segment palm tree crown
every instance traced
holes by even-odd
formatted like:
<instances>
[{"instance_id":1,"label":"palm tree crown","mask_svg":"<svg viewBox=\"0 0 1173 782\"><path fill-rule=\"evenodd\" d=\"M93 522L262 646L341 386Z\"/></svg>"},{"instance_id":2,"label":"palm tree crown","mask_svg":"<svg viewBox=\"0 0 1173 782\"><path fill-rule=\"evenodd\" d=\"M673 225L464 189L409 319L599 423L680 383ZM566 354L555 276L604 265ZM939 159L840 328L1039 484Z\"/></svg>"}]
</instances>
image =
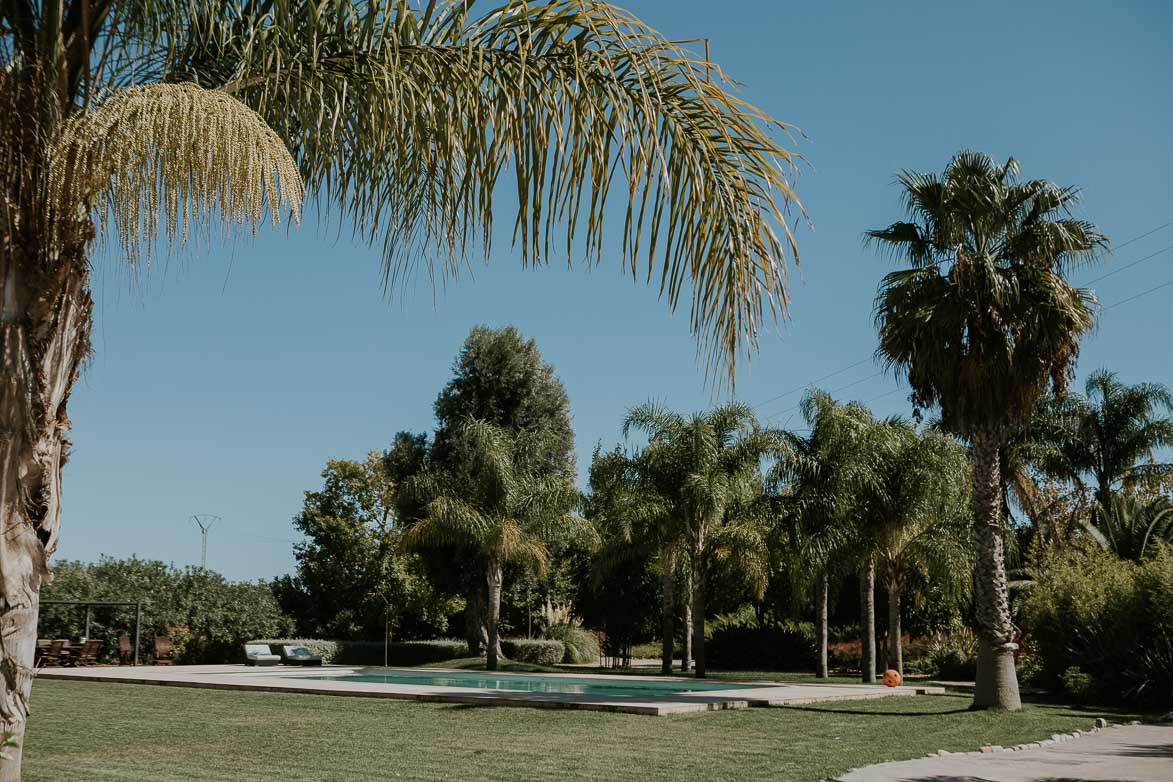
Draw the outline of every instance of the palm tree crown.
<instances>
[{"instance_id":1,"label":"palm tree crown","mask_svg":"<svg viewBox=\"0 0 1173 782\"><path fill-rule=\"evenodd\" d=\"M1062 275L1076 264L1091 259L1108 241L1094 226L1069 215L1079 191L1042 180L1018 181L1019 164L1012 158L1001 167L983 153L963 152L954 157L942 176L904 171L898 178L910 220L867 232L868 240L910 264L910 268L886 275L876 301L876 320L880 335L879 357L908 376L919 406L939 405L944 427L966 437L983 428L1004 434L1027 419L1048 380L1062 389L1080 337L1092 327L1096 300L1091 291L1070 286Z\"/></svg>"}]
</instances>

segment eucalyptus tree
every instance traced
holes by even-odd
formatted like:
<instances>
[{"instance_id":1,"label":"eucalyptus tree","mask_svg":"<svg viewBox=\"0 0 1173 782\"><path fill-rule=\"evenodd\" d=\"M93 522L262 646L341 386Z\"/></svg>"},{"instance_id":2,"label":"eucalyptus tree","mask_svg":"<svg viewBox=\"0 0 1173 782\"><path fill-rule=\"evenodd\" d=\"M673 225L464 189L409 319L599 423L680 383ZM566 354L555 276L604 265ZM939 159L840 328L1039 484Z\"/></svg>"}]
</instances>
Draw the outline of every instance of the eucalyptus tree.
<instances>
[{"instance_id":1,"label":"eucalyptus tree","mask_svg":"<svg viewBox=\"0 0 1173 782\"><path fill-rule=\"evenodd\" d=\"M870 410L858 403L838 403L826 391L814 390L802 398L800 410L808 432L804 435L793 432L784 432L785 444L770 472L770 482L775 487L784 487L784 534L793 553L791 571L796 577L796 586L807 590L813 586L815 596L818 654L817 674L822 679L828 677L828 607L831 579L847 575L854 550L857 498L861 487L872 480L871 463L862 459L859 445L871 420Z\"/></svg>"},{"instance_id":2,"label":"eucalyptus tree","mask_svg":"<svg viewBox=\"0 0 1173 782\"><path fill-rule=\"evenodd\" d=\"M972 548L968 541L969 469L966 451L952 436L931 430L921 433L905 421L886 421L888 440L879 460L877 479L869 485L867 506L872 533L870 541L879 574L888 596L888 667L903 674L901 604L906 588L916 581L932 583L943 597L964 593L968 583Z\"/></svg>"},{"instance_id":3,"label":"eucalyptus tree","mask_svg":"<svg viewBox=\"0 0 1173 782\"><path fill-rule=\"evenodd\" d=\"M650 455L658 489L689 558L692 644L696 676L704 677L705 576L713 557L733 557L740 561L753 584L764 580L766 545L762 498L764 489L760 468L762 460L780 451L781 439L777 432L760 426L750 406L733 402L706 412L685 416L652 402L631 409L624 423L624 436L635 430L645 433L649 441L645 453Z\"/></svg>"},{"instance_id":4,"label":"eucalyptus tree","mask_svg":"<svg viewBox=\"0 0 1173 782\"><path fill-rule=\"evenodd\" d=\"M866 233L870 241L911 265L885 276L876 299L875 315L880 337L879 357L909 380L917 407L939 406L943 428L971 442L975 560L974 595L980 659L973 706L1016 710L1021 707L1014 661L1015 646L1004 559L1004 529L999 452L1013 432L1025 426L1037 402L1049 385L1062 393L1082 338L1093 326L1097 302L1091 291L1070 285L1064 275L1078 264L1092 259L1108 242L1095 226L1070 216L1079 191L1042 180L1019 180L1019 165L1013 158L999 166L988 155L963 150L952 159L942 176L904 171L898 178L909 219Z\"/></svg>"},{"instance_id":5,"label":"eucalyptus tree","mask_svg":"<svg viewBox=\"0 0 1173 782\"><path fill-rule=\"evenodd\" d=\"M579 498L572 481L566 475L548 471L542 457L549 446L549 435L543 432L513 431L471 418L461 428L455 444L467 469L456 475L440 467L426 471L407 481L406 492L429 498L422 518L407 529L400 541L405 548L416 549L432 545L469 547L478 553L488 592L486 665L489 670L497 670L499 651L498 625L504 564L512 562L526 562L543 572L548 558L547 543L556 539L595 535L589 524L571 512Z\"/></svg>"},{"instance_id":6,"label":"eucalyptus tree","mask_svg":"<svg viewBox=\"0 0 1173 782\"><path fill-rule=\"evenodd\" d=\"M592 0L508 1L474 15L472 0L250 0L238 3L201 3L190 0L5 0L0 3L0 324L0 431L0 520L8 532L0 552L2 615L0 718L19 744L30 693L38 593L58 538L61 468L69 449L67 403L91 343L90 257L96 237L112 237L111 249L139 270L167 240L181 241L209 220L258 228L268 210L276 221L299 217L306 196L321 219L336 221L382 252L384 284L396 291L421 267L433 281L458 277L471 249L489 250L494 198L507 170L517 186L514 238L524 264L542 264L563 251L601 261L608 197L620 220L618 257L635 279L657 279L670 308L686 299L702 355L728 376L768 319L786 314L785 262L796 250L786 221L797 157L777 140L791 129L737 96L720 68L671 42L620 8ZM0 764L0 779L19 777L19 750Z\"/></svg>"},{"instance_id":7,"label":"eucalyptus tree","mask_svg":"<svg viewBox=\"0 0 1173 782\"><path fill-rule=\"evenodd\" d=\"M1173 445L1173 395L1162 383L1123 384L1115 373L1101 369L1090 374L1085 383L1083 395L1073 393L1045 400L1036 417L1036 462L1045 474L1072 482L1081 493L1090 484L1096 506L1096 521L1102 521L1103 511L1112 508L1115 494L1122 488L1127 489L1144 480L1159 480L1173 477L1173 464L1156 461L1154 457L1163 448Z\"/></svg>"}]
</instances>

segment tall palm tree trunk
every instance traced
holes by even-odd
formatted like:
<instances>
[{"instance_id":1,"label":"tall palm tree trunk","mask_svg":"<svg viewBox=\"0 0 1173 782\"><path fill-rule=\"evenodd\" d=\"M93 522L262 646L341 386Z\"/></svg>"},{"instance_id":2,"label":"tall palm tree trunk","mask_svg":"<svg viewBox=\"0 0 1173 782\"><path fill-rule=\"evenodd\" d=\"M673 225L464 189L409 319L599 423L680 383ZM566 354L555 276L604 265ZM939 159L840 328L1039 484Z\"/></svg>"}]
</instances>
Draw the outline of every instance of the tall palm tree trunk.
<instances>
[{"instance_id":1,"label":"tall palm tree trunk","mask_svg":"<svg viewBox=\"0 0 1173 782\"><path fill-rule=\"evenodd\" d=\"M666 675L671 675L673 671L675 618L675 570L676 562L675 547L671 545L662 547L660 556L662 573L661 596L661 630L662 636L661 659L661 674Z\"/></svg>"},{"instance_id":2,"label":"tall palm tree trunk","mask_svg":"<svg viewBox=\"0 0 1173 782\"><path fill-rule=\"evenodd\" d=\"M692 648L694 665L694 675L699 678L704 678L706 674L705 649L704 643L705 625L705 600L704 596L705 584L704 564L700 555L695 553L692 560L691 597Z\"/></svg>"},{"instance_id":3,"label":"tall palm tree trunk","mask_svg":"<svg viewBox=\"0 0 1173 782\"><path fill-rule=\"evenodd\" d=\"M40 587L49 577L48 561L56 546L60 520L61 472L69 451L67 402L81 363L89 351L92 303L88 290L88 266L84 253L89 225L74 230L72 241L56 245L30 232L38 218L10 191L0 203L0 530L0 682L0 728L12 733L18 745L7 750L12 759L0 761L0 782L19 780L21 751L33 674Z\"/></svg>"},{"instance_id":4,"label":"tall palm tree trunk","mask_svg":"<svg viewBox=\"0 0 1173 782\"><path fill-rule=\"evenodd\" d=\"M862 566L860 574L861 644L861 678L864 683L876 683L875 599L875 561L869 556Z\"/></svg>"},{"instance_id":5,"label":"tall palm tree trunk","mask_svg":"<svg viewBox=\"0 0 1173 782\"><path fill-rule=\"evenodd\" d=\"M498 627L503 576L501 562L494 557L489 559L486 565L486 578L488 589L487 623L488 627L488 641L486 651L486 669L492 671L496 671L498 667L499 644Z\"/></svg>"},{"instance_id":6,"label":"tall palm tree trunk","mask_svg":"<svg viewBox=\"0 0 1173 782\"><path fill-rule=\"evenodd\" d=\"M686 597L683 614L683 642L680 671L688 673L690 671L693 658L693 599L690 591Z\"/></svg>"},{"instance_id":7,"label":"tall palm tree trunk","mask_svg":"<svg viewBox=\"0 0 1173 782\"><path fill-rule=\"evenodd\" d=\"M887 668L897 671L903 677L902 641L901 636L901 587L896 579L889 579L887 584L888 598L888 649Z\"/></svg>"},{"instance_id":8,"label":"tall palm tree trunk","mask_svg":"<svg viewBox=\"0 0 1173 782\"><path fill-rule=\"evenodd\" d=\"M828 575L824 572L818 579L816 598L817 627L818 643L817 678L829 679L828 656L829 639L828 616L828 602L829 582Z\"/></svg>"},{"instance_id":9,"label":"tall palm tree trunk","mask_svg":"<svg viewBox=\"0 0 1173 782\"><path fill-rule=\"evenodd\" d=\"M991 433L981 433L973 437L973 504L975 557L974 602L979 648L973 708L1019 710L1021 703L1014 659L1015 644L1005 566L998 439Z\"/></svg>"}]
</instances>

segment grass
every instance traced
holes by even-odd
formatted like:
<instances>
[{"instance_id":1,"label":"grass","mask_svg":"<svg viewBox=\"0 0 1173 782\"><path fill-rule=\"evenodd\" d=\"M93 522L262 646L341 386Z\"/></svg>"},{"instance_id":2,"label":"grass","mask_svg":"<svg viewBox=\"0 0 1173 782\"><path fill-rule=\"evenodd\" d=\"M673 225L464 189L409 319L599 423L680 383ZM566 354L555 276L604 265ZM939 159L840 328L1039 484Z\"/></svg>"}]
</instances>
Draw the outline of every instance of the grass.
<instances>
[{"instance_id":1,"label":"grass","mask_svg":"<svg viewBox=\"0 0 1173 782\"><path fill-rule=\"evenodd\" d=\"M415 780L450 779L507 780L604 779L649 781L687 779L812 781L834 776L853 766L924 755L935 749L972 750L983 744L1012 744L1088 727L1097 715L1126 720L1132 716L1054 705L1031 705L1017 715L969 711L967 698L943 696L832 703L827 705L660 717L570 711L405 702L390 700L46 680L36 682L25 752L25 782L61 782L132 779L270 782L274 779L352 780Z\"/></svg>"}]
</instances>

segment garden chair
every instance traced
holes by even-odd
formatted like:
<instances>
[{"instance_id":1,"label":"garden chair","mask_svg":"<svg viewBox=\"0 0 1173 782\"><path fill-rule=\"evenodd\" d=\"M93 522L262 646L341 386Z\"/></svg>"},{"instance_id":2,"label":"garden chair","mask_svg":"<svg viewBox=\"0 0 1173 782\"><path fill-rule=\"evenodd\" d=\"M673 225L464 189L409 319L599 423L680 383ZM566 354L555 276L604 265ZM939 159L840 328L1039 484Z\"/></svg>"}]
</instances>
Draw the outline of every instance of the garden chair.
<instances>
[{"instance_id":1,"label":"garden chair","mask_svg":"<svg viewBox=\"0 0 1173 782\"><path fill-rule=\"evenodd\" d=\"M275 666L281 661L281 657L277 655L272 654L268 645L262 644L246 644L244 647L246 659L246 665L255 666Z\"/></svg>"},{"instance_id":2,"label":"garden chair","mask_svg":"<svg viewBox=\"0 0 1173 782\"><path fill-rule=\"evenodd\" d=\"M40 652L38 659L39 667L53 667L60 664L60 655L65 641L60 640L54 640L50 641L46 641L47 646L42 649L38 641L38 652Z\"/></svg>"},{"instance_id":3,"label":"garden chair","mask_svg":"<svg viewBox=\"0 0 1173 782\"><path fill-rule=\"evenodd\" d=\"M315 666L321 666L323 661L320 656L312 655L308 647L297 645L282 645L280 648L282 656L282 662L287 665L304 666L310 667Z\"/></svg>"},{"instance_id":4,"label":"garden chair","mask_svg":"<svg viewBox=\"0 0 1173 782\"><path fill-rule=\"evenodd\" d=\"M65 666L71 665L75 650L71 648L71 643L69 639L55 639L54 644L60 643L56 657L58 665Z\"/></svg>"},{"instance_id":5,"label":"garden chair","mask_svg":"<svg viewBox=\"0 0 1173 782\"><path fill-rule=\"evenodd\" d=\"M84 642L73 664L83 666L90 666L97 664L98 655L105 641L98 639L91 639Z\"/></svg>"},{"instance_id":6,"label":"garden chair","mask_svg":"<svg viewBox=\"0 0 1173 782\"><path fill-rule=\"evenodd\" d=\"M175 651L169 636L154 636L154 663L157 665L173 665L175 662Z\"/></svg>"},{"instance_id":7,"label":"garden chair","mask_svg":"<svg viewBox=\"0 0 1173 782\"><path fill-rule=\"evenodd\" d=\"M127 666L133 662L134 652L129 636L125 634L119 637L119 653L120 663Z\"/></svg>"}]
</instances>

